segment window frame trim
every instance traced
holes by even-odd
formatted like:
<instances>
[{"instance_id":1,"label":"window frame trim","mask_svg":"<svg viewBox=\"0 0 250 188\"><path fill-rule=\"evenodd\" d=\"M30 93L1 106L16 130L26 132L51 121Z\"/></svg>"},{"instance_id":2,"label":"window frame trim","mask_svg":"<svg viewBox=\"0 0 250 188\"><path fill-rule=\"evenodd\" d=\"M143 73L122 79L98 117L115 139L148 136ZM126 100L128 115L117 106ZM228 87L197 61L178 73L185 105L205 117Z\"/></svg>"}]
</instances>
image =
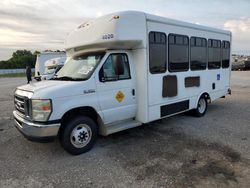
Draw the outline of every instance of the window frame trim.
<instances>
[{"instance_id":1,"label":"window frame trim","mask_svg":"<svg viewBox=\"0 0 250 188\"><path fill-rule=\"evenodd\" d=\"M113 82L125 80L129 80L132 79L131 74L130 64L129 61L128 54L124 52L116 52L108 54L107 58L104 60L104 62L99 70L98 74L99 82L105 83L106 82ZM116 54L120 55L119 54L125 55L127 57L129 76L128 78L119 79L119 77L118 75L118 79L110 80L101 81L100 75L100 71L103 70L103 67L106 62L107 59L112 55L118 55Z\"/></svg>"},{"instance_id":2,"label":"window frame trim","mask_svg":"<svg viewBox=\"0 0 250 188\"><path fill-rule=\"evenodd\" d=\"M168 36L165 32L155 31L150 31L148 34L148 46L149 44L148 51L148 63L149 61L148 65L150 74L159 74L166 73L168 69L168 60L167 62L168 58ZM150 44L162 44L160 43L151 43L149 39L151 38L149 37L151 33L160 33L165 35L165 40L166 38L165 45L165 53L166 51L165 55L166 53L165 64L165 70L160 72L152 72L150 66Z\"/></svg>"},{"instance_id":3,"label":"window frame trim","mask_svg":"<svg viewBox=\"0 0 250 188\"><path fill-rule=\"evenodd\" d=\"M190 42L188 43L190 43L189 47L190 45L189 53L190 51L190 57L189 55L190 59L189 57L189 63L190 71L201 71L208 70L208 39L204 37L191 36L190 38ZM204 46L191 46L191 40L192 38L196 38L205 39L206 41L206 47L205 45L206 51L206 59L205 57L206 61L206 68L204 69L192 69L191 64L191 47L198 47L202 48Z\"/></svg>"},{"instance_id":4,"label":"window frame trim","mask_svg":"<svg viewBox=\"0 0 250 188\"><path fill-rule=\"evenodd\" d=\"M211 47L210 48L208 44L207 50L208 56L207 66L208 70L217 70L222 68L222 41L218 39L214 39L209 38L207 41L211 40L212 41L211 45L212 43L212 45ZM219 49L220 49L220 67L218 68L209 68L209 48ZM213 47L213 40L214 41L215 40L216 41L220 41L220 47ZM209 42L207 43L209 44Z\"/></svg>"},{"instance_id":5,"label":"window frame trim","mask_svg":"<svg viewBox=\"0 0 250 188\"><path fill-rule=\"evenodd\" d=\"M168 70L170 73L175 72L186 72L190 70L190 37L188 35L184 35L172 33L169 33L168 35L168 39L169 42L169 37L172 35L177 36L187 37L188 39L188 44L186 45L188 48L188 68L186 69L174 70L174 71L170 69L170 65L169 56L170 58L169 53L170 55L169 51L170 49L169 47L170 43L168 42L168 46L167 44L168 50L168 59L167 57L168 63ZM175 45L179 46L183 46L184 45L174 44ZM171 45L173 45L172 43Z\"/></svg>"},{"instance_id":6,"label":"window frame trim","mask_svg":"<svg viewBox=\"0 0 250 188\"><path fill-rule=\"evenodd\" d=\"M222 40L222 44L225 43L223 42L228 42L229 43L229 47L228 48L224 47L223 46L224 45L221 45L222 47L221 48L221 68L224 69L228 69L230 66L230 62L231 64L230 60L231 54L230 56L231 52L231 45L230 41L224 40ZM229 51L229 62L227 67L223 67L223 49L228 49Z\"/></svg>"}]
</instances>

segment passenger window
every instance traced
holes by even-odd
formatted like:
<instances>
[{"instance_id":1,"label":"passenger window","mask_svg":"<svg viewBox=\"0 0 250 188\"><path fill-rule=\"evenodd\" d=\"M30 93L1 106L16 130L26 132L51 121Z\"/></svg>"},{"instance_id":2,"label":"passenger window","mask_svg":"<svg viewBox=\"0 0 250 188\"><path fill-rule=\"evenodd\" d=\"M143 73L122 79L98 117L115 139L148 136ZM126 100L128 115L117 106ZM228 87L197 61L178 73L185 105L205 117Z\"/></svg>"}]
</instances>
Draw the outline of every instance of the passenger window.
<instances>
[{"instance_id":1,"label":"passenger window","mask_svg":"<svg viewBox=\"0 0 250 188\"><path fill-rule=\"evenodd\" d=\"M221 66L221 41L212 39L209 39L208 46L208 68L211 69L219 69Z\"/></svg>"},{"instance_id":2,"label":"passenger window","mask_svg":"<svg viewBox=\"0 0 250 188\"><path fill-rule=\"evenodd\" d=\"M128 58L126 54L111 54L106 60L104 64L99 73L99 78L101 82L110 81L122 80L131 78L130 74L130 70L129 65Z\"/></svg>"},{"instance_id":3,"label":"passenger window","mask_svg":"<svg viewBox=\"0 0 250 188\"><path fill-rule=\"evenodd\" d=\"M191 37L190 42L190 62L191 70L204 70L206 69L207 61L207 40L203 38L195 37Z\"/></svg>"},{"instance_id":4,"label":"passenger window","mask_svg":"<svg viewBox=\"0 0 250 188\"><path fill-rule=\"evenodd\" d=\"M149 35L149 62L150 72L153 74L162 73L166 72L166 58L167 54L166 45L166 37L165 33L157 32L150 32Z\"/></svg>"},{"instance_id":5,"label":"passenger window","mask_svg":"<svg viewBox=\"0 0 250 188\"><path fill-rule=\"evenodd\" d=\"M230 42L226 41L223 41L222 46L222 68L228 68L230 63Z\"/></svg>"},{"instance_id":6,"label":"passenger window","mask_svg":"<svg viewBox=\"0 0 250 188\"><path fill-rule=\"evenodd\" d=\"M187 36L172 34L170 34L169 37L169 57L168 55L169 61L169 71L172 72L187 71L189 68L189 40Z\"/></svg>"}]
</instances>

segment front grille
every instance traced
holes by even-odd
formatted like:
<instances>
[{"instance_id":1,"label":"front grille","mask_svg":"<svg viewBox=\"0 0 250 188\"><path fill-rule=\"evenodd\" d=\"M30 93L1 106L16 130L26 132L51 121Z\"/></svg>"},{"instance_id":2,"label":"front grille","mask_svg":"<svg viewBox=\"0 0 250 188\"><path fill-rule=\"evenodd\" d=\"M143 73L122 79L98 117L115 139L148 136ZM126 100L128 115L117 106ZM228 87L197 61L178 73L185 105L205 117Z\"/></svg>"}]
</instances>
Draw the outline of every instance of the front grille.
<instances>
[{"instance_id":1,"label":"front grille","mask_svg":"<svg viewBox=\"0 0 250 188\"><path fill-rule=\"evenodd\" d=\"M20 96L16 96L15 94L14 102L15 108L21 115L25 116L25 99L22 97Z\"/></svg>"},{"instance_id":2,"label":"front grille","mask_svg":"<svg viewBox=\"0 0 250 188\"><path fill-rule=\"evenodd\" d=\"M20 126L22 126L22 122L16 118L14 118L15 120L19 125Z\"/></svg>"},{"instance_id":3,"label":"front grille","mask_svg":"<svg viewBox=\"0 0 250 188\"><path fill-rule=\"evenodd\" d=\"M17 110L20 115L24 117L28 117L29 115L29 102L28 98L22 96L16 95L15 94L14 101L15 109Z\"/></svg>"}]
</instances>

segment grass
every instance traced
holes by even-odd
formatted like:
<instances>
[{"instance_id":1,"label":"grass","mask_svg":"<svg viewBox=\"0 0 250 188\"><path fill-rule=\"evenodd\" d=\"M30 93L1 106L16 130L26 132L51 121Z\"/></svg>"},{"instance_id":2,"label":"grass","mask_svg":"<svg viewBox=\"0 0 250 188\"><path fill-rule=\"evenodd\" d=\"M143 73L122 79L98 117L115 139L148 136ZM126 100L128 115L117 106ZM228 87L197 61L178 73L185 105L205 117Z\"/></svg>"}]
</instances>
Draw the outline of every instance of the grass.
<instances>
[{"instance_id":1,"label":"grass","mask_svg":"<svg viewBox=\"0 0 250 188\"><path fill-rule=\"evenodd\" d=\"M12 73L8 74L2 74L1 73L0 78L13 77L24 77L27 75L24 73Z\"/></svg>"},{"instance_id":2,"label":"grass","mask_svg":"<svg viewBox=\"0 0 250 188\"><path fill-rule=\"evenodd\" d=\"M0 74L0 78L4 78L13 77L26 77L26 73L11 73L9 74ZM34 77L34 73L33 72L32 77Z\"/></svg>"}]
</instances>

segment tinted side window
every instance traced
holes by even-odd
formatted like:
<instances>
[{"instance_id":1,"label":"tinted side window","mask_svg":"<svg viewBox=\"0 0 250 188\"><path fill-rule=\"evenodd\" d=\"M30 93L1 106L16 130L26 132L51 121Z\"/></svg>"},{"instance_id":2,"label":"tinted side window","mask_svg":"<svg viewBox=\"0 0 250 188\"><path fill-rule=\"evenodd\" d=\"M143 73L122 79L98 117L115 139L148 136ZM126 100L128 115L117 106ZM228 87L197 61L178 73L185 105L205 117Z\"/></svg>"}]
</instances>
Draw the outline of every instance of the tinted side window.
<instances>
[{"instance_id":1,"label":"tinted side window","mask_svg":"<svg viewBox=\"0 0 250 188\"><path fill-rule=\"evenodd\" d=\"M191 70L204 70L206 69L207 61L207 40L203 38L195 37L191 37L190 42L190 62Z\"/></svg>"},{"instance_id":2,"label":"tinted side window","mask_svg":"<svg viewBox=\"0 0 250 188\"><path fill-rule=\"evenodd\" d=\"M223 41L222 44L222 68L228 68L230 63L230 42L228 41Z\"/></svg>"},{"instance_id":3,"label":"tinted side window","mask_svg":"<svg viewBox=\"0 0 250 188\"><path fill-rule=\"evenodd\" d=\"M211 69L219 69L221 66L221 41L212 39L209 39L208 42L208 68Z\"/></svg>"},{"instance_id":4,"label":"tinted side window","mask_svg":"<svg viewBox=\"0 0 250 188\"><path fill-rule=\"evenodd\" d=\"M100 81L113 81L120 80L129 79L131 78L130 74L130 70L129 65L128 58L126 54L111 54L106 60L101 69L99 73L99 77Z\"/></svg>"},{"instance_id":5,"label":"tinted side window","mask_svg":"<svg viewBox=\"0 0 250 188\"><path fill-rule=\"evenodd\" d=\"M166 71L166 49L166 37L165 33L157 32L150 32L149 35L149 66L151 74L162 73Z\"/></svg>"},{"instance_id":6,"label":"tinted side window","mask_svg":"<svg viewBox=\"0 0 250 188\"><path fill-rule=\"evenodd\" d=\"M169 49L169 57L168 55L169 63L169 71L172 72L183 71L187 71L189 68L189 40L187 36L172 34L170 34L169 37L169 45L168 43Z\"/></svg>"}]
</instances>

